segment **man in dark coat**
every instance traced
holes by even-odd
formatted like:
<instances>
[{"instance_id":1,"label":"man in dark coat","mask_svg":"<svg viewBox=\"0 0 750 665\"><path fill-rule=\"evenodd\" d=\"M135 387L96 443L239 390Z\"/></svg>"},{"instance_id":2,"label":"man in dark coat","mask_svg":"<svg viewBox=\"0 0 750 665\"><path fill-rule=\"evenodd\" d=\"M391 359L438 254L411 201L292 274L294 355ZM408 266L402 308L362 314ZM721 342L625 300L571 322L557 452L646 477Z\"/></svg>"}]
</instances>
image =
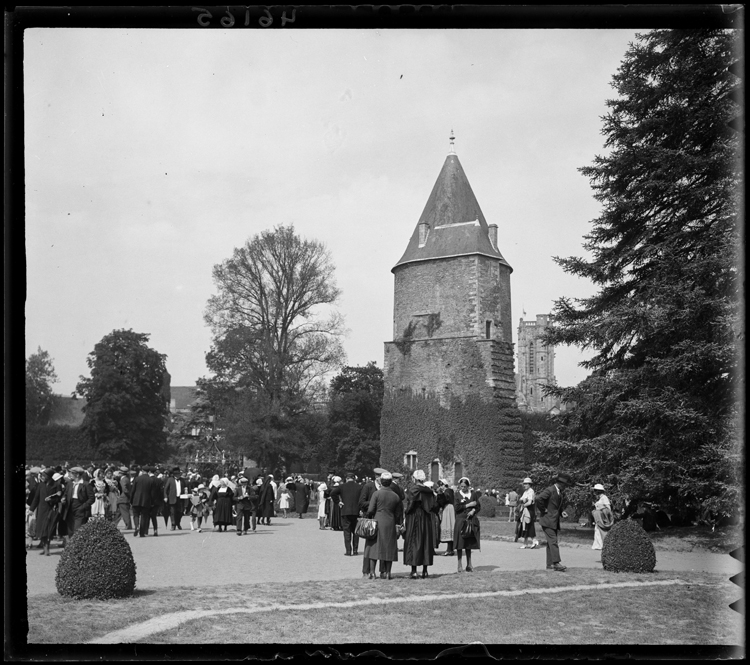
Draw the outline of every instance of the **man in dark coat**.
<instances>
[{"instance_id":1,"label":"man in dark coat","mask_svg":"<svg viewBox=\"0 0 750 665\"><path fill-rule=\"evenodd\" d=\"M358 555L359 537L354 533L360 512L360 498L362 487L356 482L354 473L350 472L346 474L346 482L332 489L331 494L332 501L338 501L341 508L341 512L345 549L345 556L354 556Z\"/></svg>"},{"instance_id":2,"label":"man in dark coat","mask_svg":"<svg viewBox=\"0 0 750 665\"><path fill-rule=\"evenodd\" d=\"M172 522L171 530L182 530L181 525L181 520L183 516L183 500L180 496L187 493L187 483L181 476L181 470L179 466L172 468L172 475L168 478L164 487L164 501L170 511L170 515Z\"/></svg>"},{"instance_id":3,"label":"man in dark coat","mask_svg":"<svg viewBox=\"0 0 750 665\"><path fill-rule=\"evenodd\" d=\"M136 469L136 475L133 480L131 486L131 505L133 512L134 531L133 536L136 537L140 536L145 537L148 533L148 524L152 502L151 493L151 482L147 470L148 466L140 470Z\"/></svg>"},{"instance_id":4,"label":"man in dark coat","mask_svg":"<svg viewBox=\"0 0 750 665\"><path fill-rule=\"evenodd\" d=\"M560 517L567 518L567 514L563 509L565 505L564 488L571 483L571 478L566 474L562 473L557 476L555 483L545 489L536 496L535 502L537 513L540 517L539 521L547 540L547 553L546 557L547 569L563 572L568 568L561 564L561 560L558 543L558 535L560 528Z\"/></svg>"},{"instance_id":5,"label":"man in dark coat","mask_svg":"<svg viewBox=\"0 0 750 665\"><path fill-rule=\"evenodd\" d=\"M158 536L158 516L164 513L164 482L157 476L155 467L150 467L149 476L149 483L151 498L150 518L154 531L154 536Z\"/></svg>"},{"instance_id":6,"label":"man in dark coat","mask_svg":"<svg viewBox=\"0 0 750 665\"><path fill-rule=\"evenodd\" d=\"M83 477L84 471L81 467L73 467L70 471L72 481L66 485L62 500L61 519L65 521L67 537L72 536L81 525L87 522L91 514L91 508L95 499L93 488Z\"/></svg>"},{"instance_id":7,"label":"man in dark coat","mask_svg":"<svg viewBox=\"0 0 750 665\"><path fill-rule=\"evenodd\" d=\"M273 477L269 475L264 478L264 479L259 491L259 501L260 523L262 524L271 525L271 517L274 516L275 489L271 483Z\"/></svg>"}]
</instances>

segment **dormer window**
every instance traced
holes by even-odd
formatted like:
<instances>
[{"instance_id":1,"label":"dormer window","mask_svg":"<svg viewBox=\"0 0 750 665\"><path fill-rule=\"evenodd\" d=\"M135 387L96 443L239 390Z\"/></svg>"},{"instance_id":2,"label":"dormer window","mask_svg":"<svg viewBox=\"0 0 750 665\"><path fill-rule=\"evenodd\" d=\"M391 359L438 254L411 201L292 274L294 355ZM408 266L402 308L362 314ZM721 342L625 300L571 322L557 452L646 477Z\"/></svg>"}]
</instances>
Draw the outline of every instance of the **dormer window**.
<instances>
[{"instance_id":1,"label":"dormer window","mask_svg":"<svg viewBox=\"0 0 750 665\"><path fill-rule=\"evenodd\" d=\"M419 232L419 248L423 247L426 243L427 238L429 234L430 226L425 222L420 222L418 226Z\"/></svg>"}]
</instances>

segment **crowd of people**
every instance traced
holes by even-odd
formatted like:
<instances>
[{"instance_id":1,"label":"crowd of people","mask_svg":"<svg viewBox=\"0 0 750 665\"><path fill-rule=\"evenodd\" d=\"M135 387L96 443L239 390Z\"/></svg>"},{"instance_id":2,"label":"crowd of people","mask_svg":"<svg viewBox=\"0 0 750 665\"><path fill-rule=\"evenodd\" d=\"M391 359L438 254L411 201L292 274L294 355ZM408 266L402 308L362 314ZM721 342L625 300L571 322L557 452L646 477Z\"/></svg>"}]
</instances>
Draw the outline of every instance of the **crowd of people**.
<instances>
[{"instance_id":1,"label":"crowd of people","mask_svg":"<svg viewBox=\"0 0 750 665\"><path fill-rule=\"evenodd\" d=\"M427 578L442 543L447 549L440 556L456 556L458 573L473 573L472 552L481 548L480 513L483 501L501 503L498 491L474 489L466 476L452 486L447 480L427 481L423 470L416 470L405 484L403 474L375 468L375 476L359 480L353 472L343 477L330 472L324 482L316 483L299 475L276 481L273 474L247 471L226 477L217 474L204 478L194 469L182 473L181 468L107 466L99 469L93 465L86 469L79 467L26 468L26 514L27 546L32 547L36 539L42 555L49 555L52 541L59 538L63 547L79 527L90 519L109 519L136 537L158 536L160 519L165 529L182 530L185 516L192 531L202 532L211 519L213 531L227 532L230 526L239 537L256 531L258 524L270 526L272 518L304 517L316 499L319 529L343 532L345 556L357 556L362 544L362 576L368 579L392 579L392 565L403 551L403 564L410 568L410 578ZM539 548L535 526L538 521L546 537L547 569L563 571L557 539L561 518L566 518L564 492L571 478L561 473L551 486L536 495L531 478L524 478L520 495L512 489L505 497L510 521L516 521L515 541L522 540L521 549ZM601 549L612 520L611 506L602 484L593 486L595 531L593 549ZM362 520L371 520L370 532L359 528Z\"/></svg>"}]
</instances>

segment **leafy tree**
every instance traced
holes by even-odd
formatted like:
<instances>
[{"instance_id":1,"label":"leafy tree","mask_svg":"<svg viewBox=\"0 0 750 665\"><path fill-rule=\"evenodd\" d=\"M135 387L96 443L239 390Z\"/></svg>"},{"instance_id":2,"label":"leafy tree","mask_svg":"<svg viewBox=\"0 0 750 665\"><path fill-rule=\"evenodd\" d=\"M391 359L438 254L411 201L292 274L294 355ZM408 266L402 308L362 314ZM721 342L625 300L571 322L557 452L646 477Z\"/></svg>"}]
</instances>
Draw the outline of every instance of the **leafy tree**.
<instances>
[{"instance_id":1,"label":"leafy tree","mask_svg":"<svg viewBox=\"0 0 750 665\"><path fill-rule=\"evenodd\" d=\"M86 359L91 372L90 378L81 377L75 391L87 399L82 426L93 444L104 458L144 463L157 460L166 452L168 405L168 375L165 365L166 356L147 346L149 335L128 330L115 330L100 341Z\"/></svg>"},{"instance_id":2,"label":"leafy tree","mask_svg":"<svg viewBox=\"0 0 750 665\"><path fill-rule=\"evenodd\" d=\"M328 462L333 462L337 469L351 470L361 475L369 475L379 462L380 456L380 420L383 402L384 386L383 372L371 361L365 367L346 367L331 380L328 423L330 432Z\"/></svg>"},{"instance_id":3,"label":"leafy tree","mask_svg":"<svg viewBox=\"0 0 750 665\"><path fill-rule=\"evenodd\" d=\"M231 258L214 267L213 275L218 291L208 302L205 319L212 329L213 344L206 356L207 366L216 376L203 382L207 397L226 436L227 445L241 448L263 466L272 468L302 457L308 440L300 430L300 422L321 389L324 377L343 363L343 320L333 308L340 294L335 284L333 265L324 244L297 236L293 227L280 226L255 236L234 252Z\"/></svg>"},{"instance_id":4,"label":"leafy tree","mask_svg":"<svg viewBox=\"0 0 750 665\"><path fill-rule=\"evenodd\" d=\"M55 402L55 397L52 391L51 385L59 380L54 370L53 361L48 352L38 347L37 352L26 359L26 419L27 425L47 425Z\"/></svg>"},{"instance_id":5,"label":"leafy tree","mask_svg":"<svg viewBox=\"0 0 750 665\"><path fill-rule=\"evenodd\" d=\"M739 502L739 490L735 473L739 459L736 388L740 336L738 262L738 221L742 173L739 161L741 138L728 124L741 112L735 98L739 81L730 71L739 38L735 32L708 30L657 30L641 36L629 48L612 84L619 96L607 102L610 111L603 119L608 152L580 171L589 178L603 210L583 244L591 258L555 258L566 272L594 281L600 291L583 300L558 299L545 344L575 344L595 353L584 365L593 374L577 387L547 389L575 407L559 416L560 430L555 437L544 437L537 452L548 473L563 466L579 475L579 480L609 483L616 492L646 496L671 506L705 503L726 512Z\"/></svg>"}]
</instances>

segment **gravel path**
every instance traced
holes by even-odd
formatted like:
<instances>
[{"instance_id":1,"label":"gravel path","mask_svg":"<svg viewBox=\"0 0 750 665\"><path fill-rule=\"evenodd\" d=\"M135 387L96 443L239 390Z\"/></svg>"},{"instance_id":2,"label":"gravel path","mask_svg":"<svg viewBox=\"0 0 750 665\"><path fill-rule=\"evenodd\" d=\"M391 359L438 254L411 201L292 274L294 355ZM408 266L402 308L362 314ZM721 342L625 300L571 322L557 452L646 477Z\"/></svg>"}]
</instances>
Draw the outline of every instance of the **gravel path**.
<instances>
[{"instance_id":1,"label":"gravel path","mask_svg":"<svg viewBox=\"0 0 750 665\"><path fill-rule=\"evenodd\" d=\"M134 538L131 530L123 532L132 550L137 566L137 588L141 590L180 586L212 586L228 584L251 584L257 582L286 582L355 579L361 577L362 553L355 557L344 557L343 533L320 529L316 518L310 516L303 518L275 518L270 526L260 526L254 534L239 536L232 530L220 533L210 529L191 533L189 520L183 519L183 531L164 531L160 528L158 537ZM482 550L472 556L476 571L501 572L507 570L543 570L545 566L545 550L520 550L517 543L487 540L482 542ZM657 571L700 571L717 573L729 577L741 571L742 565L729 555L704 552L662 552L657 550ZM50 557L40 556L37 549L29 550L27 556L27 587L29 596L55 593L55 571L62 548L53 544ZM564 537L561 541L562 560L569 568L570 583L574 584L575 568L601 568L600 552L583 547L566 547ZM436 556L431 572L444 574L456 571L456 557ZM395 575L406 575L410 569L399 562L392 567Z\"/></svg>"}]
</instances>

